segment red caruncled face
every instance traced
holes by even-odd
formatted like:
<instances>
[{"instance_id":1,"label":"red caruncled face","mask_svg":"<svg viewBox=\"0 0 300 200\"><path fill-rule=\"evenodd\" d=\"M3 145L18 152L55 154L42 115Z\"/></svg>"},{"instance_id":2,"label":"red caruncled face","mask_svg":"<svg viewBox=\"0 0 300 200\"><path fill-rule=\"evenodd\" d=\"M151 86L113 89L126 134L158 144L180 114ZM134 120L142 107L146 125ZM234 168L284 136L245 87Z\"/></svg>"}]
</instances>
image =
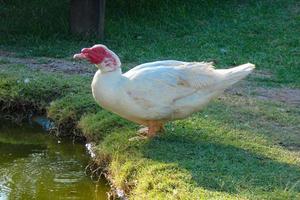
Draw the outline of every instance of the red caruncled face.
<instances>
[{"instance_id":1,"label":"red caruncled face","mask_svg":"<svg viewBox=\"0 0 300 200\"><path fill-rule=\"evenodd\" d=\"M110 64L116 65L117 64L115 59L109 50L103 45L96 45L90 48L84 48L82 49L80 54L76 54L75 53L74 58L82 58L86 59L92 63L93 64L99 64L106 60L108 60L113 63Z\"/></svg>"}]
</instances>

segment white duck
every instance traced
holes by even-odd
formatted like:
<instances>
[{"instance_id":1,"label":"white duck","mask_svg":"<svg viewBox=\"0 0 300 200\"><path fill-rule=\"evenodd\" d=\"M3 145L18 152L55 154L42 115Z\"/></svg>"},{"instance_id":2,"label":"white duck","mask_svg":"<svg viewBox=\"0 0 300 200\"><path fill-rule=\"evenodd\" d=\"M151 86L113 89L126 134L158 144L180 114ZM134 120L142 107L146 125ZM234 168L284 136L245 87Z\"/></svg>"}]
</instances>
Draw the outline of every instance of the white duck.
<instances>
[{"instance_id":1,"label":"white duck","mask_svg":"<svg viewBox=\"0 0 300 200\"><path fill-rule=\"evenodd\" d=\"M173 60L169 60L152 62L139 65L123 74L121 70L121 64L120 60L116 54L103 45L94 45L92 48L83 48L80 54L75 54L74 58L86 59L97 66L98 70L94 76L92 83L92 90L94 98L102 107L127 119L142 125L147 126L139 132L145 132L147 137L153 137L158 132L163 129L163 125L168 121L185 118L193 113L198 111L211 100L233 84L247 76L255 67L254 65L249 63L228 69L214 69L212 63L198 62L185 62Z\"/></svg>"}]
</instances>

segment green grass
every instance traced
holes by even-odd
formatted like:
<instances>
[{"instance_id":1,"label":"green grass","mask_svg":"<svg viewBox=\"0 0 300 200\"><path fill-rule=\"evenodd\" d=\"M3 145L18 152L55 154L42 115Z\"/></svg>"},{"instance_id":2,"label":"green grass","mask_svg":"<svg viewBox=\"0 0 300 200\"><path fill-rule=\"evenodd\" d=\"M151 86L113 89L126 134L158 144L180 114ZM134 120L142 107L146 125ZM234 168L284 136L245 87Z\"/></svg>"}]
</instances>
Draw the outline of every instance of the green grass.
<instances>
[{"instance_id":1,"label":"green grass","mask_svg":"<svg viewBox=\"0 0 300 200\"><path fill-rule=\"evenodd\" d=\"M159 137L151 140L141 141L131 141L127 140L134 136L138 127L134 124L102 109L94 103L90 93L90 78L86 77L39 71L33 71L21 65L3 64L0 68L0 94L1 109L7 112L16 112L20 103L32 106L25 108L29 110L45 108L49 117L53 119L60 131L78 134L79 132L88 138L96 141L97 162L106 164L106 170L112 178L116 187L123 189L133 199L280 199L296 199L300 197L300 138L299 134L300 114L299 107L292 106L282 103L270 102L256 99L255 96L240 96L227 94L211 103L206 109L184 120L172 122L166 125L166 132ZM23 82L27 77L28 83ZM3 105L12 105L7 108Z\"/></svg>"},{"instance_id":2,"label":"green grass","mask_svg":"<svg viewBox=\"0 0 300 200\"><path fill-rule=\"evenodd\" d=\"M116 187L123 189L131 199L294 199L300 199L300 108L292 105L256 99L255 94L239 95L227 94L214 101L201 112L195 114L189 118L167 124L165 133L153 140L128 142L128 139L134 136L138 126L104 110L97 106L92 97L90 89L91 78L87 77L31 70L22 65L11 64L5 59L0 59L0 107L3 113L38 111L46 113L55 123L61 133L81 134L97 142L97 161L104 164ZM126 70L138 63L162 59L195 60L215 61L218 67L222 67L249 62L256 63L258 72L265 72L268 76L252 76L248 78L250 88L282 86L300 88L299 45L300 20L299 15L300 4L295 0L249 1L225 1L211 0L182 2L178 0L160 1L156 0L128 1L107 1L106 36L104 42L90 37L83 39L68 35L67 1L55 1L48 3L35 0L25 1L14 0L0 5L0 31L4 33L0 37L0 50L15 51L19 57L41 56L69 58L83 47L89 46L100 42L106 44L120 56ZM36 58L41 64L44 59Z\"/></svg>"},{"instance_id":3,"label":"green grass","mask_svg":"<svg viewBox=\"0 0 300 200\"><path fill-rule=\"evenodd\" d=\"M283 83L298 87L300 83L299 51L300 41L299 34L300 30L299 5L297 0L247 1L220 1L216 0L206 1L194 1L183 2L178 0L160 1L156 0L144 1L120 1L107 2L106 25L106 36L104 41L100 41L94 38L84 39L68 36L68 1L56 1L49 3L33 0L29 2L14 0L1 5L0 10L3 14L0 23L1 31L6 34L1 34L0 39L1 49L17 51L19 56L35 56L70 57L83 47L90 46L96 43L104 43L118 54L125 65L129 63L140 63L162 59L197 60L214 60L219 68L249 62L255 63L258 70L269 70L274 74L274 78L266 81L277 83ZM33 12L35 17L31 17Z\"/></svg>"},{"instance_id":4,"label":"green grass","mask_svg":"<svg viewBox=\"0 0 300 200\"><path fill-rule=\"evenodd\" d=\"M106 137L107 135L116 130L119 130L125 127L129 128L136 128L137 126L133 124L133 123L121 118L118 116L104 110L102 110L96 113L91 113L84 116L80 119L78 126L82 131L84 134L84 136L94 141L100 141Z\"/></svg>"},{"instance_id":5,"label":"green grass","mask_svg":"<svg viewBox=\"0 0 300 200\"><path fill-rule=\"evenodd\" d=\"M135 142L128 142L129 138L135 135L134 129L115 131L104 139L98 146L99 155L107 154L112 156L112 163L109 168L116 183L119 187L131 192L133 199L230 199L296 199L300 197L300 167L299 146L300 142L299 133L299 109L291 108L291 115L284 112L276 113L277 108L286 108L287 105L272 104L268 102L255 100L249 105L249 98L232 96L222 100L217 100L201 113L196 114L185 120L174 122L167 125L167 131L158 138L149 141ZM246 108L254 105L258 108L254 110ZM269 113L272 109L276 114L270 117ZM296 151L290 150L293 146L297 147ZM285 128L291 128L288 133Z\"/></svg>"}]
</instances>

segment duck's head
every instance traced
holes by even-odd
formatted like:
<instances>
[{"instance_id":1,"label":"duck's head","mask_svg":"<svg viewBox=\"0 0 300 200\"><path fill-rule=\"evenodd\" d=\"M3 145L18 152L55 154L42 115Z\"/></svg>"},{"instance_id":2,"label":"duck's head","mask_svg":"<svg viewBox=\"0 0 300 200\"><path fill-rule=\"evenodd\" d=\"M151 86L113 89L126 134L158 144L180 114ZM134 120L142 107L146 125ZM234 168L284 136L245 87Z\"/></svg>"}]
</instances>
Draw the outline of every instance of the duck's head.
<instances>
[{"instance_id":1,"label":"duck's head","mask_svg":"<svg viewBox=\"0 0 300 200\"><path fill-rule=\"evenodd\" d=\"M76 54L72 57L75 59L83 59L88 60L91 64L95 64L102 72L107 72L114 71L120 68L121 64L120 60L117 55L106 47L105 45L97 44L90 48L83 48L79 54Z\"/></svg>"}]
</instances>

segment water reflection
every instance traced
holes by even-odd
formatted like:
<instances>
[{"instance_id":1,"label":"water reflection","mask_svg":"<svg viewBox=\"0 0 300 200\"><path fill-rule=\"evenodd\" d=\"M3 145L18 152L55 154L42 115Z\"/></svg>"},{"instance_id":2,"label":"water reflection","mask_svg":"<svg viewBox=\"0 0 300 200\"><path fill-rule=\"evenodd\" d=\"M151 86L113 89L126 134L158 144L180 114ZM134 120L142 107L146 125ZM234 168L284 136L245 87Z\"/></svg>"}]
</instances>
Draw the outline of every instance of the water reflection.
<instances>
[{"instance_id":1,"label":"water reflection","mask_svg":"<svg viewBox=\"0 0 300 200\"><path fill-rule=\"evenodd\" d=\"M56 138L50 136L38 127L29 125L17 126L2 121L0 127L0 199L78 199L92 199L101 200L107 198L106 192L108 191L108 187L103 181L97 184L93 183L84 173L84 169L88 161L88 156L83 145L77 144L73 144L67 141L58 142Z\"/></svg>"}]
</instances>

